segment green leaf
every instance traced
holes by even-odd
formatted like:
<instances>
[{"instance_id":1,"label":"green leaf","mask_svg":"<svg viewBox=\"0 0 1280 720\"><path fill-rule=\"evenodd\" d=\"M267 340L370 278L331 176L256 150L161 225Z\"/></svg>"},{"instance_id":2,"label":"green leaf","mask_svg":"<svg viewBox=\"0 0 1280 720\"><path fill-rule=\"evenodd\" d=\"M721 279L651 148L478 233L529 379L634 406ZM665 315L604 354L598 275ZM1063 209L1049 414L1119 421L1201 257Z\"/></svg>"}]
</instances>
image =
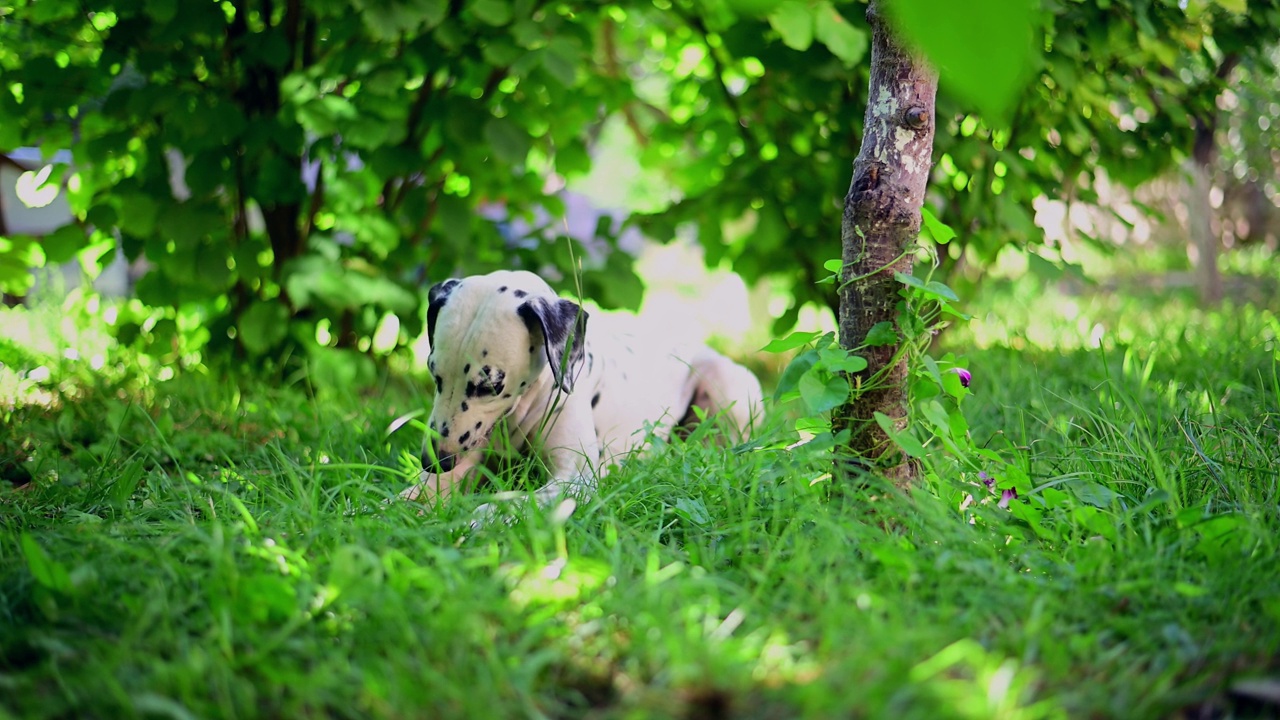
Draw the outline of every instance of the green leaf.
<instances>
[{"instance_id":1,"label":"green leaf","mask_svg":"<svg viewBox=\"0 0 1280 720\"><path fill-rule=\"evenodd\" d=\"M1005 118L1030 77L1040 68L1042 61L1033 41L1039 6L1034 0L913 0L885 4L895 26L909 42L922 50L939 72L942 86L954 92L990 119L999 121Z\"/></svg>"},{"instance_id":2,"label":"green leaf","mask_svg":"<svg viewBox=\"0 0 1280 720\"><path fill-rule=\"evenodd\" d=\"M687 498L678 498L674 504L673 509L676 515L687 521L699 526L704 526L712 523L712 517L706 508L704 503L700 500Z\"/></svg>"},{"instance_id":3,"label":"green leaf","mask_svg":"<svg viewBox=\"0 0 1280 720\"><path fill-rule=\"evenodd\" d=\"M1174 590L1183 596L1191 598L1201 597L1209 594L1209 590L1203 587L1182 581L1175 581L1173 585Z\"/></svg>"},{"instance_id":4,"label":"green leaf","mask_svg":"<svg viewBox=\"0 0 1280 720\"><path fill-rule=\"evenodd\" d=\"M817 363L819 356L818 351L811 349L799 354L791 361L780 376L775 390L774 399L776 400L784 394L793 390L797 387L800 378L810 370Z\"/></svg>"},{"instance_id":5,"label":"green leaf","mask_svg":"<svg viewBox=\"0 0 1280 720\"><path fill-rule=\"evenodd\" d=\"M929 234L934 241L940 244L947 244L957 236L954 230L949 226L937 219L937 218L928 207L922 207L922 216L923 222Z\"/></svg>"},{"instance_id":6,"label":"green leaf","mask_svg":"<svg viewBox=\"0 0 1280 720\"><path fill-rule=\"evenodd\" d=\"M541 62L545 70L554 78L566 87L572 87L576 84L578 67L582 64L581 52L578 46L565 38L555 38L549 43L540 57Z\"/></svg>"},{"instance_id":7,"label":"green leaf","mask_svg":"<svg viewBox=\"0 0 1280 720\"><path fill-rule=\"evenodd\" d=\"M968 421L958 407L951 410L948 414L949 426L952 439L959 443L968 437L969 429Z\"/></svg>"},{"instance_id":8,"label":"green leaf","mask_svg":"<svg viewBox=\"0 0 1280 720\"><path fill-rule=\"evenodd\" d=\"M120 203L119 218L120 228L124 231L139 237L145 237L154 232L160 205L151 197L140 193L122 193L117 196Z\"/></svg>"},{"instance_id":9,"label":"green leaf","mask_svg":"<svg viewBox=\"0 0 1280 720\"><path fill-rule=\"evenodd\" d=\"M756 225L753 236L753 250L766 250L784 246L789 233L787 224L782 212L776 207L772 205L767 205L758 211Z\"/></svg>"},{"instance_id":10,"label":"green leaf","mask_svg":"<svg viewBox=\"0 0 1280 720\"><path fill-rule=\"evenodd\" d=\"M915 458L923 458L926 454L925 448L917 439L908 432L897 430L892 420L886 415L880 412L874 412L874 419L887 436L892 440L909 456Z\"/></svg>"},{"instance_id":11,"label":"green leaf","mask_svg":"<svg viewBox=\"0 0 1280 720\"><path fill-rule=\"evenodd\" d=\"M916 276L895 271L894 277L898 281L925 294L953 301L958 301L956 294L946 285L937 281L926 281Z\"/></svg>"},{"instance_id":12,"label":"green leaf","mask_svg":"<svg viewBox=\"0 0 1280 720\"><path fill-rule=\"evenodd\" d=\"M484 134L487 143L498 157L511 164L523 164L527 158L531 143L530 138L526 131L510 118L493 118L485 125Z\"/></svg>"},{"instance_id":13,"label":"green leaf","mask_svg":"<svg viewBox=\"0 0 1280 720\"><path fill-rule=\"evenodd\" d=\"M923 280L916 276L899 272L894 273L895 280L911 287L921 290L925 290L925 284Z\"/></svg>"},{"instance_id":14,"label":"green leaf","mask_svg":"<svg viewBox=\"0 0 1280 720\"><path fill-rule=\"evenodd\" d=\"M448 0L354 0L353 4L358 10L372 38L384 40L394 40L403 34L417 31L421 28L431 29L438 25L445 17L448 7Z\"/></svg>"},{"instance_id":15,"label":"green leaf","mask_svg":"<svg viewBox=\"0 0 1280 720\"><path fill-rule=\"evenodd\" d=\"M937 362L932 357L925 355L919 361L923 364L928 375L939 386L943 386L942 374Z\"/></svg>"},{"instance_id":16,"label":"green leaf","mask_svg":"<svg viewBox=\"0 0 1280 720\"><path fill-rule=\"evenodd\" d=\"M1214 0L1215 3L1224 9L1235 14L1242 15L1248 12L1247 0Z\"/></svg>"},{"instance_id":17,"label":"green leaf","mask_svg":"<svg viewBox=\"0 0 1280 720\"><path fill-rule=\"evenodd\" d=\"M69 573L63 565L52 559L30 534L23 532L20 537L20 542L28 568L37 583L51 590L65 593L72 590L72 584Z\"/></svg>"},{"instance_id":18,"label":"green leaf","mask_svg":"<svg viewBox=\"0 0 1280 720\"><path fill-rule=\"evenodd\" d=\"M821 42L848 67L855 67L866 54L869 44L869 39L865 31L853 26L828 2L818 2L814 10L814 27L817 39Z\"/></svg>"},{"instance_id":19,"label":"green leaf","mask_svg":"<svg viewBox=\"0 0 1280 720\"><path fill-rule=\"evenodd\" d=\"M942 437L949 437L951 427L947 411L935 400L921 404L920 411L935 429L935 433Z\"/></svg>"},{"instance_id":20,"label":"green leaf","mask_svg":"<svg viewBox=\"0 0 1280 720\"><path fill-rule=\"evenodd\" d=\"M774 353L785 352L810 343L824 334L820 331L814 331L810 332L796 331L784 338L774 339L761 349L764 352L770 352Z\"/></svg>"},{"instance_id":21,"label":"green leaf","mask_svg":"<svg viewBox=\"0 0 1280 720\"><path fill-rule=\"evenodd\" d=\"M439 197L437 222L439 222L441 233L448 241L456 247L460 247L470 239L472 215L470 206L465 199L452 195L446 194Z\"/></svg>"},{"instance_id":22,"label":"green leaf","mask_svg":"<svg viewBox=\"0 0 1280 720\"><path fill-rule=\"evenodd\" d=\"M161 25L166 24L173 20L177 13L177 9L178 5L177 0L147 0L145 4L147 13L153 21Z\"/></svg>"},{"instance_id":23,"label":"green leaf","mask_svg":"<svg viewBox=\"0 0 1280 720\"><path fill-rule=\"evenodd\" d=\"M360 545L346 544L338 547L332 554L329 569L328 582L343 595L358 594L372 590L382 585L385 576L380 557L370 549Z\"/></svg>"},{"instance_id":24,"label":"green leaf","mask_svg":"<svg viewBox=\"0 0 1280 720\"><path fill-rule=\"evenodd\" d=\"M831 372L856 373L866 369L869 362L863 357L851 354L841 347L829 347L819 350L819 365Z\"/></svg>"},{"instance_id":25,"label":"green leaf","mask_svg":"<svg viewBox=\"0 0 1280 720\"><path fill-rule=\"evenodd\" d=\"M1028 262L1028 269L1033 274L1049 283L1057 282L1064 275L1064 270L1054 263L1044 258L1030 249L1028 249L1026 255Z\"/></svg>"},{"instance_id":26,"label":"green leaf","mask_svg":"<svg viewBox=\"0 0 1280 720\"><path fill-rule=\"evenodd\" d=\"M770 14L778 7L782 0L726 0L726 4L736 13L740 16L751 17L764 17Z\"/></svg>"},{"instance_id":27,"label":"green leaf","mask_svg":"<svg viewBox=\"0 0 1280 720\"><path fill-rule=\"evenodd\" d=\"M470 11L483 22L495 27L508 24L512 17L510 4L504 0L473 0L469 4Z\"/></svg>"},{"instance_id":28,"label":"green leaf","mask_svg":"<svg viewBox=\"0 0 1280 720\"><path fill-rule=\"evenodd\" d=\"M137 489L143 476L144 468L144 461L140 458L134 458L121 472L111 485L109 490L112 503L116 508L123 508Z\"/></svg>"},{"instance_id":29,"label":"green leaf","mask_svg":"<svg viewBox=\"0 0 1280 720\"><path fill-rule=\"evenodd\" d=\"M1081 482L1072 484L1071 488L1082 502L1100 508L1109 508L1122 497L1104 485L1090 482Z\"/></svg>"},{"instance_id":30,"label":"green leaf","mask_svg":"<svg viewBox=\"0 0 1280 720\"><path fill-rule=\"evenodd\" d=\"M783 0L768 17L769 23L781 36L784 44L793 49L800 51L806 51L812 43L814 36L815 19L812 11L806 3L795 0Z\"/></svg>"},{"instance_id":31,"label":"green leaf","mask_svg":"<svg viewBox=\"0 0 1280 720\"><path fill-rule=\"evenodd\" d=\"M970 389L965 387L957 373L948 371L941 374L941 384L942 390L955 399L959 400L971 393Z\"/></svg>"},{"instance_id":32,"label":"green leaf","mask_svg":"<svg viewBox=\"0 0 1280 720\"><path fill-rule=\"evenodd\" d=\"M237 324L240 342L251 354L262 355L274 348L286 337L288 328L288 311L281 303L257 301L240 316Z\"/></svg>"},{"instance_id":33,"label":"green leaf","mask_svg":"<svg viewBox=\"0 0 1280 720\"><path fill-rule=\"evenodd\" d=\"M936 281L929 281L923 289L927 292L954 302L958 301L958 297L953 290L943 283Z\"/></svg>"},{"instance_id":34,"label":"green leaf","mask_svg":"<svg viewBox=\"0 0 1280 720\"><path fill-rule=\"evenodd\" d=\"M813 367L801 376L798 383L798 388L802 399L811 414L820 414L831 410L840 405L849 397L849 383L842 376L829 374L826 370L820 367Z\"/></svg>"},{"instance_id":35,"label":"green leaf","mask_svg":"<svg viewBox=\"0 0 1280 720\"><path fill-rule=\"evenodd\" d=\"M889 321L882 321L873 326L868 332L863 344L872 347L884 346L896 344L899 340L898 335L894 328L894 324Z\"/></svg>"},{"instance_id":36,"label":"green leaf","mask_svg":"<svg viewBox=\"0 0 1280 720\"><path fill-rule=\"evenodd\" d=\"M41 241L47 263L54 264L60 264L70 261L78 251L85 247L87 243L87 237L82 227L73 223L62 226L52 233L43 237Z\"/></svg>"}]
</instances>

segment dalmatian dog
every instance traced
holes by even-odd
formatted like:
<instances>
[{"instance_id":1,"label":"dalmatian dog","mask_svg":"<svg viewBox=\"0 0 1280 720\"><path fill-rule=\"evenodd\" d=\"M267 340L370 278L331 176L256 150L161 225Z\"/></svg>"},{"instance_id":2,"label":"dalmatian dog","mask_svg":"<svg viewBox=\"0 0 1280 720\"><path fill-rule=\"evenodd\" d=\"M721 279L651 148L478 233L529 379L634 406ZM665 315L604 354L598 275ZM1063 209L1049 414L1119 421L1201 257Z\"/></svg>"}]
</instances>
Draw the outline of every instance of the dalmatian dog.
<instances>
[{"instance_id":1,"label":"dalmatian dog","mask_svg":"<svg viewBox=\"0 0 1280 720\"><path fill-rule=\"evenodd\" d=\"M623 334L587 330L588 314L576 302L560 298L541 277L526 271L498 271L486 275L446 280L430 288L427 322L431 351L427 362L437 384L419 483L401 493L402 499L435 501L446 498L480 461L496 424L506 419L515 448L532 447L542 452L552 478L535 496L543 507L562 497L590 495L607 467L643 445L647 427L666 438L675 426L718 415L726 419L729 432L745 439L760 416L762 391L752 372L705 347L659 349Z\"/></svg>"}]
</instances>

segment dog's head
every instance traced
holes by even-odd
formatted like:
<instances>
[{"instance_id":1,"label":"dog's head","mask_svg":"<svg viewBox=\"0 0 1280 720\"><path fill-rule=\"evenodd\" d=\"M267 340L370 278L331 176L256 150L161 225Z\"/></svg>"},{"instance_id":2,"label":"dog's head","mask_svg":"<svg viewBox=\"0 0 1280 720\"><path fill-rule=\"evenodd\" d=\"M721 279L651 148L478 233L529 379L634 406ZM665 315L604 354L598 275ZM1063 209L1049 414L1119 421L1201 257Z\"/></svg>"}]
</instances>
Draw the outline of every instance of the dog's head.
<instances>
[{"instance_id":1,"label":"dog's head","mask_svg":"<svg viewBox=\"0 0 1280 720\"><path fill-rule=\"evenodd\" d=\"M575 302L558 298L544 280L529 272L498 271L487 275L442 281L430 289L427 322L431 351L428 363L436 384L436 395L429 422L436 464L428 451L423 453L423 468L445 472L456 469L462 471L473 465L499 419L511 412L519 398L547 372L549 384L570 393L582 365L587 313Z\"/></svg>"}]
</instances>

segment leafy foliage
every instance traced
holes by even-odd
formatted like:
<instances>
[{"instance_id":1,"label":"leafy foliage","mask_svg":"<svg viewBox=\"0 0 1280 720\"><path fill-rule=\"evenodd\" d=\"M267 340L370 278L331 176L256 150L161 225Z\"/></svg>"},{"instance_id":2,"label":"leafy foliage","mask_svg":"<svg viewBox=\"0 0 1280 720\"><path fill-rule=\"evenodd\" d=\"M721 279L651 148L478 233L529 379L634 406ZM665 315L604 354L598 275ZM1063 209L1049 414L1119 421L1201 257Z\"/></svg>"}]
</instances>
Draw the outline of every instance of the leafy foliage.
<instances>
[{"instance_id":1,"label":"leafy foliage","mask_svg":"<svg viewBox=\"0 0 1280 720\"><path fill-rule=\"evenodd\" d=\"M18 2L0 29L0 67L4 67L8 92L0 93L0 147L73 148L74 166L57 166L52 182L64 182L82 228L79 239L59 236L47 244L50 262L65 260L77 251L98 256L115 251L154 265L137 287L138 298L161 314L124 320L121 332L135 337L192 312L201 317L215 349L234 339L253 356L277 351L287 339L305 348L316 346L318 334L331 344L368 350L376 328L392 318L402 340L419 332L422 279L466 268L568 264L555 254L557 232L544 231L532 242L516 242L477 210L490 207L493 217L532 217L537 209L559 214L560 200L544 191L549 174L573 177L589 168L585 129L629 94L626 84L600 75L585 80L603 10L529 0L475 0L459 4L422 0L406 5L366 0L275 3L251 0L178 6L175 2L119 0L89 12L42 2ZM608 266L613 276L630 268Z\"/></svg>"},{"instance_id":2,"label":"leafy foliage","mask_svg":"<svg viewBox=\"0 0 1280 720\"><path fill-rule=\"evenodd\" d=\"M117 319L121 338L165 352L182 345L278 356L283 349L339 346L346 352L386 353L419 331L423 280L502 266L572 270L554 221L564 204L550 189L591 169L592 142L604 118L621 116L635 141L641 164L661 177L662 197L635 223L661 242L692 225L711 265L731 267L749 281L770 277L796 296L777 328L788 329L805 301L835 305L832 286L814 284L832 247L865 106L868 36L863 4L808 0L664 0L601 5L539 0L291 1L235 0L186 6L170 0L117 0L86 11L74 5L18 0L0 25L0 148L72 149L74 165L56 165L46 181L66 189L79 226L42 239L9 237L0 252L0 283L8 293L26 290L26 268L76 258L92 269L119 252L154 266L136 289L143 304ZM1259 69L1258 50L1280 24L1276 0L1206 2L1042 0L1038 5L978 3L965 21L987 26L981 55L969 53L969 32L916 38L943 68L932 202L941 221L967 231L945 259L990 262L1004 246L1033 250L1041 244L1030 203L1039 196L1089 201L1098 172L1134 184L1165 170L1190 152L1195 126L1210 115L1235 63ZM582 288L608 306L635 305L640 291L625 254L592 251L586 257ZM534 237L510 238L507 216L526 221ZM613 248L615 227L602 223L599 249ZM1000 75L975 80L968 58ZM1030 53L1022 29L1029 16L1035 22Z\"/></svg>"},{"instance_id":3,"label":"leafy foliage","mask_svg":"<svg viewBox=\"0 0 1280 720\"><path fill-rule=\"evenodd\" d=\"M1234 3L1106 2L1044 0L1031 9L1023 3L966 3L964 23L933 23L947 33L914 36L942 70L930 201L945 224L967 231L944 255L946 272L963 257L985 265L1007 246L1033 252L1044 246L1031 206L1037 197L1091 202L1100 172L1132 186L1164 172L1191 154L1196 118L1211 112L1226 83L1227 54L1248 58L1262 53L1280 22L1276 2L1252 2L1246 15ZM658 111L638 114L653 125L645 159L662 168L680 191L677 201L641 221L654 237L670 236L681 223L695 224L709 263L731 266L749 281L770 276L794 292L795 302L774 328L780 333L790 328L801 304L814 300L835 308L834 289L816 285L819 269L836 241L843 196L861 127L869 58L797 41L797 32L777 22L782 3L765 20L748 12L697 12L677 1L664 23L637 26L647 53L663 52L663 66L677 70L640 93ZM851 31L866 39L869 31L859 5L839 8ZM922 13L935 6L947 12L954 3L901 3ZM1035 52L1029 52L1022 23L1033 19ZM909 11L903 30L926 29ZM969 59L1001 66L989 72Z\"/></svg>"}]
</instances>

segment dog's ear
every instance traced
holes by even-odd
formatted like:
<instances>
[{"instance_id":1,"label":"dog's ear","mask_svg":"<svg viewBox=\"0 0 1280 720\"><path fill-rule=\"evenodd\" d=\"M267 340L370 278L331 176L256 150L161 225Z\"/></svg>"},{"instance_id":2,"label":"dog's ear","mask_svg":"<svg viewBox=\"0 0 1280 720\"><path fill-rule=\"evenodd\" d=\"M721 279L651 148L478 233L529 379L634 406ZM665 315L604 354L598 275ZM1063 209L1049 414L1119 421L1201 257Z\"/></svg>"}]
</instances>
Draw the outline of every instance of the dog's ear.
<instances>
[{"instance_id":1,"label":"dog's ear","mask_svg":"<svg viewBox=\"0 0 1280 720\"><path fill-rule=\"evenodd\" d=\"M440 311L455 288L462 282L458 279L448 279L432 286L428 292L429 305L427 315L428 339L429 343L434 344L436 322Z\"/></svg>"},{"instance_id":2,"label":"dog's ear","mask_svg":"<svg viewBox=\"0 0 1280 720\"><path fill-rule=\"evenodd\" d=\"M547 360L557 384L565 393L572 392L576 377L583 363L586 328L588 313L577 304L569 300L534 297L519 306L517 312L532 334L541 334Z\"/></svg>"}]
</instances>

